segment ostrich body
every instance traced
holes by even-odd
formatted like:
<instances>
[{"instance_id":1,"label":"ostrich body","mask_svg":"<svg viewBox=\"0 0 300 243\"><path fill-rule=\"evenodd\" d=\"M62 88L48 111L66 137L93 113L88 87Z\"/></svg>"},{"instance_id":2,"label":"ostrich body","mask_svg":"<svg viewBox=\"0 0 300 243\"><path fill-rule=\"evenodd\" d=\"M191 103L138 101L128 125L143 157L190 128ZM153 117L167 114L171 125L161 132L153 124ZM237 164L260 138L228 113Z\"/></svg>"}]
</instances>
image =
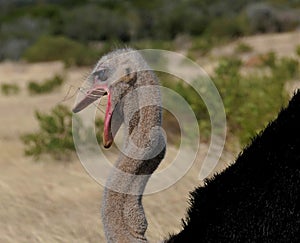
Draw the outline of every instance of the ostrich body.
<instances>
[{"instance_id":1,"label":"ostrich body","mask_svg":"<svg viewBox=\"0 0 300 243\"><path fill-rule=\"evenodd\" d=\"M191 195L191 204L181 232L168 238L163 242L300 242L300 106L300 92L298 92L290 103L268 127L251 142L253 143L242 152L234 164L212 179L206 181L206 186L197 188ZM160 129L161 123L160 93L158 86L158 80L139 53L131 49L119 49L101 58L90 77L91 87L84 99L77 104L73 111L78 112L103 95L108 94L108 102L105 116L103 138L104 147L108 147L112 144L114 136L122 122L125 126L124 146L106 185L102 208L102 218L108 243L146 243L145 234L147 223L142 204L142 195L148 180L163 158L165 153L165 140Z\"/></svg>"},{"instance_id":2,"label":"ostrich body","mask_svg":"<svg viewBox=\"0 0 300 243\"><path fill-rule=\"evenodd\" d=\"M189 242L193 243L200 242L240 242L295 243L300 242L300 91L298 91L291 100L286 108L281 111L276 119L269 123L267 127L252 140L251 144L242 151L234 163L219 174L215 175L212 179L206 180L205 186L199 187L191 193L191 205L181 232L167 240L168 243Z\"/></svg>"}]
</instances>

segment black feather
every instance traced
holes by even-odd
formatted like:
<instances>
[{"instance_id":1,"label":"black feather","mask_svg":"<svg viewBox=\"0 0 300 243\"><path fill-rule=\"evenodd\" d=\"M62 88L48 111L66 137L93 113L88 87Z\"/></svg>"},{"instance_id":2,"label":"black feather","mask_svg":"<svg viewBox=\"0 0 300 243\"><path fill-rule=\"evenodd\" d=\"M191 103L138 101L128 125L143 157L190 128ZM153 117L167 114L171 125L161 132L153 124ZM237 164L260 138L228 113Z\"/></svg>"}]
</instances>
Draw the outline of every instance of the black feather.
<instances>
[{"instance_id":1,"label":"black feather","mask_svg":"<svg viewBox=\"0 0 300 243\"><path fill-rule=\"evenodd\" d=\"M280 112L276 120L272 122L259 134L253 139L251 144L243 150L234 164L221 173L216 175L213 179L207 180L205 187L199 187L191 193L190 206L187 217L184 222L183 229L179 234L172 236L164 242L173 243L214 242L218 243L225 242L290 242L300 242L300 90L294 96L287 107Z\"/></svg>"}]
</instances>

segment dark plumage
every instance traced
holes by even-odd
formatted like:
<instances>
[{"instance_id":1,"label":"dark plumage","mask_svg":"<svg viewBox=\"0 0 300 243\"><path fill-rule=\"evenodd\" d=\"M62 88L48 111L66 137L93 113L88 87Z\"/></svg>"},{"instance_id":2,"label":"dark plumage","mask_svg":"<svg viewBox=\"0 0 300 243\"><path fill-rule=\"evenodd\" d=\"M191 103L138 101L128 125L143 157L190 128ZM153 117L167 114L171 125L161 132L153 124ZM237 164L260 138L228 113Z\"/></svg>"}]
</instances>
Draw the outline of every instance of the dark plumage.
<instances>
[{"instance_id":1,"label":"dark plumage","mask_svg":"<svg viewBox=\"0 0 300 243\"><path fill-rule=\"evenodd\" d=\"M282 110L275 121L271 122L263 132L259 134L237 159L235 163L221 173L206 181L206 186L197 188L191 195L191 205L181 232L176 235L170 236L166 243L252 242L300 242L300 90L290 102L287 108ZM102 216L107 242L112 243L148 243L145 234L147 227L147 222L142 203L142 195L149 178L164 157L165 149L165 141L161 130L156 128L161 127L161 100L158 79L148 66L146 62L139 53L131 49L121 49L110 53L101 58L88 80L91 85L85 96L75 107L73 111L78 112L102 96L107 94L108 98L104 122L103 145L108 148L113 142L114 135L122 123L124 124L124 147L106 183L102 208Z\"/></svg>"},{"instance_id":2,"label":"dark plumage","mask_svg":"<svg viewBox=\"0 0 300 243\"><path fill-rule=\"evenodd\" d=\"M277 118L266 127L239 156L234 164L221 173L206 182L205 187L200 187L191 193L190 207L182 230L179 234L171 236L166 242L170 243L187 242L206 242L300 242L300 91L298 91L285 109L280 112Z\"/></svg>"}]
</instances>

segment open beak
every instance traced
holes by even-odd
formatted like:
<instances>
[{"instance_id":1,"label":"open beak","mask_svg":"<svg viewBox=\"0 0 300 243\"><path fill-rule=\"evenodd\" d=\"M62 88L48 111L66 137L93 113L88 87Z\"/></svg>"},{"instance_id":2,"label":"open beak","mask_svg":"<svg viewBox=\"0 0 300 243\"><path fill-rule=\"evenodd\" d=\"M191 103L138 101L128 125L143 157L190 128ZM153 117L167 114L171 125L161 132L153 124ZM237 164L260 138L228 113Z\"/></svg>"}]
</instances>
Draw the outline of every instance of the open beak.
<instances>
[{"instance_id":1,"label":"open beak","mask_svg":"<svg viewBox=\"0 0 300 243\"><path fill-rule=\"evenodd\" d=\"M107 86L94 86L93 88L89 90L83 99L74 107L72 111L76 113L82 110L95 101L107 94L108 96L107 106L106 109L104 123L103 140L103 144L105 148L109 148L112 145L113 141L113 136L111 130L111 121L113 110L111 103L111 98L109 90Z\"/></svg>"},{"instance_id":2,"label":"open beak","mask_svg":"<svg viewBox=\"0 0 300 243\"><path fill-rule=\"evenodd\" d=\"M76 113L82 110L92 103L97 100L103 96L107 93L106 89L105 89L101 87L96 87L92 89L91 89L79 103L74 107L72 111L75 113Z\"/></svg>"}]
</instances>

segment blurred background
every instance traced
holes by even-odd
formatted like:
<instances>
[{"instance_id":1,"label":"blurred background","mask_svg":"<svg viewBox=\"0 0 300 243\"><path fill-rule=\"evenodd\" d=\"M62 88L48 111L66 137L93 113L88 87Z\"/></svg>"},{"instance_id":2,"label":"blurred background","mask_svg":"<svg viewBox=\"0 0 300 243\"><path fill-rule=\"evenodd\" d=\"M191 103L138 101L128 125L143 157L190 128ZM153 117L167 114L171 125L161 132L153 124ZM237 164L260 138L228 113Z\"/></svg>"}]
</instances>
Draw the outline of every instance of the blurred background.
<instances>
[{"instance_id":1,"label":"blurred background","mask_svg":"<svg viewBox=\"0 0 300 243\"><path fill-rule=\"evenodd\" d=\"M300 87L300 0L243 1L223 0L181 0L177 1L157 0L148 1L100 0L0 0L0 174L0 242L105 242L100 216L100 207L103 188L87 175L76 156L72 136L72 115L70 111L79 88L95 63L103 54L114 49L127 46L139 49L155 48L180 52L195 61L208 73L218 89L223 100L227 117L227 139L223 154L215 171L220 171L233 162L240 150L250 142L251 138L267 125L286 104L296 89ZM169 189L145 197L144 202L149 224L148 235L150 242L157 241L171 233L178 232L188 204L188 192L204 182L198 181L198 174L210 140L210 120L203 101L192 88L186 85L183 81L164 73L158 73L162 85L173 89L186 99L194 111L198 120L201 136L201 148L194 166L184 177ZM180 132L177 120L169 112L164 111L164 125L168 138L168 159L175 155L180 141ZM105 100L99 104L99 117L96 122L98 140L101 144L102 119ZM113 149L109 156L116 158Z\"/></svg>"},{"instance_id":2,"label":"blurred background","mask_svg":"<svg viewBox=\"0 0 300 243\"><path fill-rule=\"evenodd\" d=\"M139 48L152 47L170 49L184 48L190 51L192 47L197 50L197 54L205 54L214 46L240 37L263 33L279 33L299 29L300 16L299 11L300 2L296 0L284 1L278 0L260 1L246 0L237 2L228 0L224 1L208 1L184 0L173 2L162 0L154 0L150 2L133 1L83 0L29 0L25 1L19 0L6 1L2 0L0 4L1 27L0 32L1 43L0 60L16 60L23 59L30 62L37 61L50 61L60 59L69 65L92 65L101 53L111 48L113 44L117 46L125 44ZM47 49L43 48L47 44ZM63 48L64 52L59 52Z\"/></svg>"}]
</instances>

